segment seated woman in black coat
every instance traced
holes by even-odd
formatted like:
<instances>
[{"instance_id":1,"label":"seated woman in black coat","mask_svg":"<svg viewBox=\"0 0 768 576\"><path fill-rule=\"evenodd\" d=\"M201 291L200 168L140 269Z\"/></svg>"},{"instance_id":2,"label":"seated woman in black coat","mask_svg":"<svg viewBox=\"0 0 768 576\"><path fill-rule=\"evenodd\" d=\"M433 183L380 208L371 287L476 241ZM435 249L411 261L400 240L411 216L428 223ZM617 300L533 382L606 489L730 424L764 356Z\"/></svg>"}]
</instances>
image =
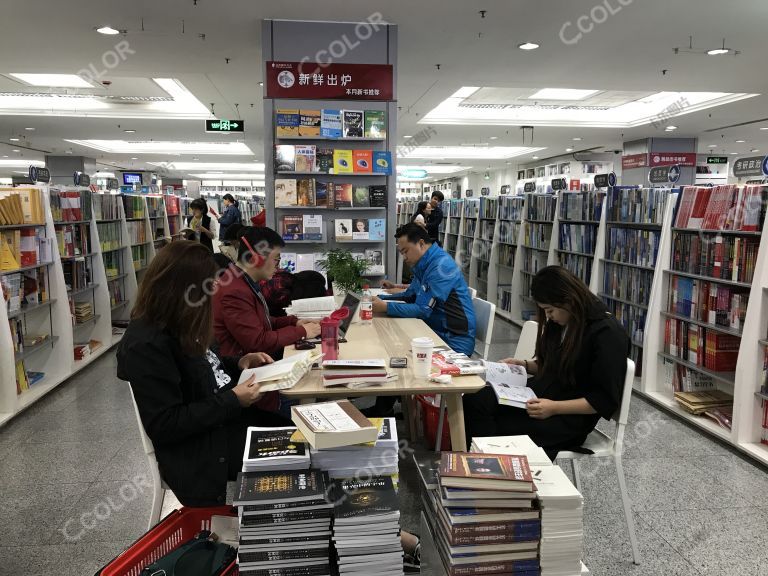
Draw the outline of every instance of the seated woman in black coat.
<instances>
[{"instance_id":1,"label":"seated woman in black coat","mask_svg":"<svg viewBox=\"0 0 768 576\"><path fill-rule=\"evenodd\" d=\"M217 267L210 251L198 242L176 241L162 249L151 263L140 286L131 321L118 348L118 377L130 382L144 428L154 444L161 476L182 504L189 506L211 506L225 503L227 481L234 480L241 469L247 426L290 426L290 421L252 407L259 397L259 385L252 379L237 385L241 370L273 361L267 354L255 353L238 358L219 357L210 349L213 338L212 295Z\"/></svg>"},{"instance_id":2,"label":"seated woman in black coat","mask_svg":"<svg viewBox=\"0 0 768 576\"><path fill-rule=\"evenodd\" d=\"M533 377L528 383L539 398L527 402L527 410L499 405L492 388L487 387L480 392L463 397L468 445L473 437L512 435L527 435L552 457L559 451L580 447L601 418L610 419L619 408L622 396L629 349L629 339L624 328L579 278L559 266L549 266L539 271L532 280L531 295L538 305L538 330L535 359L504 359L506 363L524 366Z\"/></svg>"}]
</instances>

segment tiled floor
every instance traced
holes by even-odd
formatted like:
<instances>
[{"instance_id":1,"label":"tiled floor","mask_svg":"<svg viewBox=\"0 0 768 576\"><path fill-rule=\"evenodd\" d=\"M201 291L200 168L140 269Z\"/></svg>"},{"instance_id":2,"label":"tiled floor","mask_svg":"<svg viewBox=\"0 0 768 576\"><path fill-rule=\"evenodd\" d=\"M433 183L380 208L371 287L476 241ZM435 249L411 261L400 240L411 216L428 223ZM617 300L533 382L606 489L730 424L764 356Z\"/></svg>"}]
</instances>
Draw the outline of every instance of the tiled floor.
<instances>
[{"instance_id":1,"label":"tiled floor","mask_svg":"<svg viewBox=\"0 0 768 576\"><path fill-rule=\"evenodd\" d=\"M145 531L151 498L147 469L126 384L116 380L113 351L0 430L0 515L6 528L0 547L0 575L51 576L90 576ZM614 467L610 461L581 465L585 502L585 562L597 576L647 575L768 576L768 474L714 441L636 397L632 401L631 420L627 431L624 463L643 559L642 567L633 567ZM417 529L420 508L416 472L408 459L401 466L401 498L404 528ZM509 356L513 353L516 331L497 318L491 359ZM166 510L176 507L172 497L167 499Z\"/></svg>"}]
</instances>

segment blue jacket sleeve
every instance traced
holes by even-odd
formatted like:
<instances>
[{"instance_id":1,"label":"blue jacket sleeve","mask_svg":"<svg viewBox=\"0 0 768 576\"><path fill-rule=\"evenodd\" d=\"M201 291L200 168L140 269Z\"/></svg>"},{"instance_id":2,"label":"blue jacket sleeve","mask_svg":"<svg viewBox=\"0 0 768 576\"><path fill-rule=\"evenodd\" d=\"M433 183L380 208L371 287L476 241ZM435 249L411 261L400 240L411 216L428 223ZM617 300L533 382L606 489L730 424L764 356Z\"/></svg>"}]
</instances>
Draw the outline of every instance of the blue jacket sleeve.
<instances>
[{"instance_id":1,"label":"blue jacket sleeve","mask_svg":"<svg viewBox=\"0 0 768 576\"><path fill-rule=\"evenodd\" d=\"M383 293L378 296L382 300L399 300L412 301L415 299L416 291L414 287L414 283L412 282L405 291L393 294L387 294Z\"/></svg>"},{"instance_id":2,"label":"blue jacket sleeve","mask_svg":"<svg viewBox=\"0 0 768 576\"><path fill-rule=\"evenodd\" d=\"M404 296L400 294L398 299L404 299L408 302L388 302L387 307L387 315L393 317L426 319L431 316L436 300L431 289L427 290L422 289L423 283L415 281L411 283Z\"/></svg>"}]
</instances>

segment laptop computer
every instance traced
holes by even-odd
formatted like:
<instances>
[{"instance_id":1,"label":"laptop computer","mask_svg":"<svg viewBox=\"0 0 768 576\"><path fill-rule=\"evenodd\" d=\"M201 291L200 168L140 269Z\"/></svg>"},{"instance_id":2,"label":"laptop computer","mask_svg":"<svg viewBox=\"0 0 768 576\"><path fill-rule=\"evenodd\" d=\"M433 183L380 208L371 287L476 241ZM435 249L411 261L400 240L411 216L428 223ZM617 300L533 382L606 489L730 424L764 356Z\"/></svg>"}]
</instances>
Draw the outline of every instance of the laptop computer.
<instances>
[{"instance_id":1,"label":"laptop computer","mask_svg":"<svg viewBox=\"0 0 768 576\"><path fill-rule=\"evenodd\" d=\"M358 310L361 300L361 295L349 292L346 296L341 307L346 307L350 310L350 314L347 317L340 321L339 330L339 338L344 339L349 329L350 324L358 318ZM321 343L321 338L319 337L305 340L308 342L315 343Z\"/></svg>"}]
</instances>

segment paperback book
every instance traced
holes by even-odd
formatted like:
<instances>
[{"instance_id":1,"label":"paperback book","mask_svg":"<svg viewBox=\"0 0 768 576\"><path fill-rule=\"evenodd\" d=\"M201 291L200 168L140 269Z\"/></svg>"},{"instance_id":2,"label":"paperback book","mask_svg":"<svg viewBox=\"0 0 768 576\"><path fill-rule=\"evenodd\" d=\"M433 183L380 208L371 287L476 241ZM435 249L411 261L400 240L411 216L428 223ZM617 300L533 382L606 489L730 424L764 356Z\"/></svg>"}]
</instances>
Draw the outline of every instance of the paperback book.
<instances>
[{"instance_id":1,"label":"paperback book","mask_svg":"<svg viewBox=\"0 0 768 576\"><path fill-rule=\"evenodd\" d=\"M305 214L303 217L303 240L315 240L319 241L323 239L323 219L322 215L310 214Z\"/></svg>"},{"instance_id":2,"label":"paperback book","mask_svg":"<svg viewBox=\"0 0 768 576\"><path fill-rule=\"evenodd\" d=\"M276 172L292 172L296 170L296 147L292 145L275 145L275 153L274 166Z\"/></svg>"},{"instance_id":3,"label":"paperback book","mask_svg":"<svg viewBox=\"0 0 768 576\"><path fill-rule=\"evenodd\" d=\"M364 114L365 125L364 134L366 138L386 138L387 133L386 126L386 111L382 111L366 110Z\"/></svg>"},{"instance_id":4,"label":"paperback book","mask_svg":"<svg viewBox=\"0 0 768 576\"><path fill-rule=\"evenodd\" d=\"M320 136L321 126L321 110L301 110L300 112L300 125L298 131L300 136L309 137L315 137Z\"/></svg>"},{"instance_id":5,"label":"paperback book","mask_svg":"<svg viewBox=\"0 0 768 576\"><path fill-rule=\"evenodd\" d=\"M345 138L360 138L364 136L364 115L363 111L357 110L343 110L343 134Z\"/></svg>"},{"instance_id":6,"label":"paperback book","mask_svg":"<svg viewBox=\"0 0 768 576\"><path fill-rule=\"evenodd\" d=\"M342 135L342 120L341 111L336 109L323 109L321 113L321 136L325 138L340 138Z\"/></svg>"},{"instance_id":7,"label":"paperback book","mask_svg":"<svg viewBox=\"0 0 768 576\"><path fill-rule=\"evenodd\" d=\"M312 145L295 146L295 171L304 173L309 172L314 172L315 166L316 147Z\"/></svg>"},{"instance_id":8,"label":"paperback book","mask_svg":"<svg viewBox=\"0 0 768 576\"><path fill-rule=\"evenodd\" d=\"M298 201L297 190L297 181L294 179L275 179L275 206L277 207L296 206Z\"/></svg>"},{"instance_id":9,"label":"paperback book","mask_svg":"<svg viewBox=\"0 0 768 576\"><path fill-rule=\"evenodd\" d=\"M299 110L291 109L277 109L276 114L276 137L295 137L299 135L300 117Z\"/></svg>"},{"instance_id":10,"label":"paperback book","mask_svg":"<svg viewBox=\"0 0 768 576\"><path fill-rule=\"evenodd\" d=\"M312 178L305 178L297 180L297 204L300 206L307 206L312 207L316 205L316 197L315 180Z\"/></svg>"}]
</instances>

